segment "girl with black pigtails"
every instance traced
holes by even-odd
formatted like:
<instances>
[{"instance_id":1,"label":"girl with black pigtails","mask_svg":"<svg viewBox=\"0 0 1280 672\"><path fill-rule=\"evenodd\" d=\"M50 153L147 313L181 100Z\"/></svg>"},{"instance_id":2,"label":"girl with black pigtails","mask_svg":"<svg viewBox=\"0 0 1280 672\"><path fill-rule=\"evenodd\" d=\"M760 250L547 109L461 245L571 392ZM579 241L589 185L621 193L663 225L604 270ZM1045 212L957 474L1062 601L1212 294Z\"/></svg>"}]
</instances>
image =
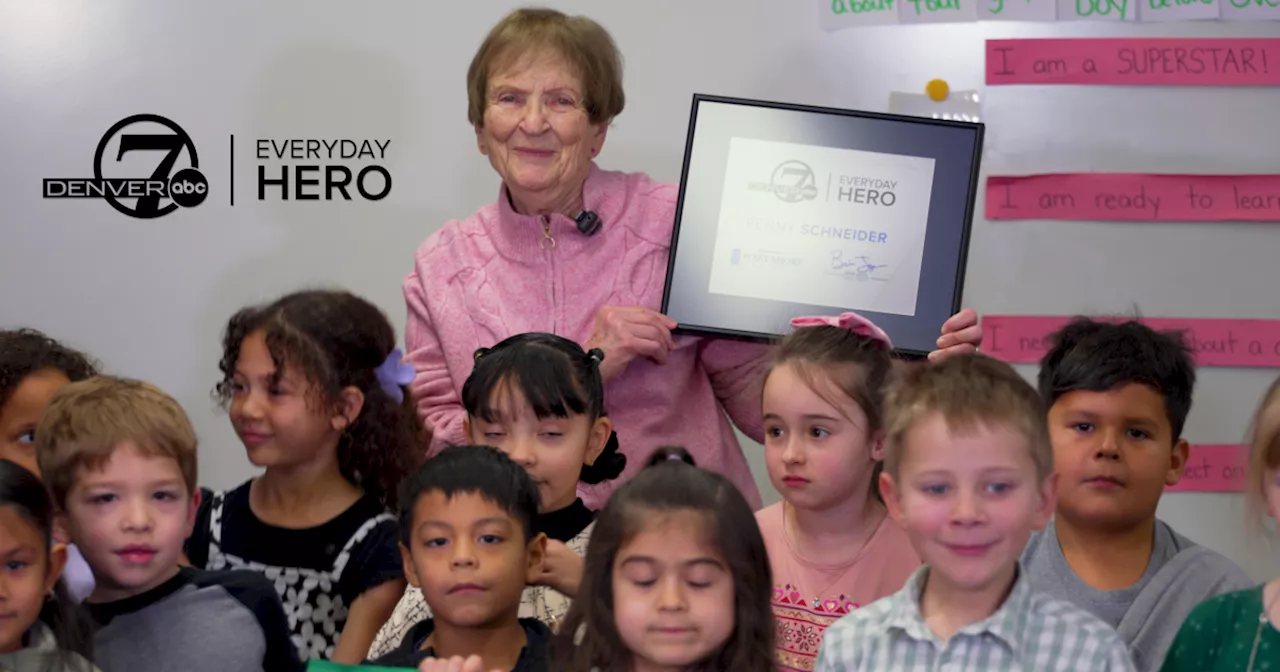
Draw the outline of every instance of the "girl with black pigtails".
<instances>
[{"instance_id":1,"label":"girl with black pigtails","mask_svg":"<svg viewBox=\"0 0 1280 672\"><path fill-rule=\"evenodd\" d=\"M467 414L463 427L472 444L497 446L528 471L539 487L541 503L537 529L549 538L543 578L524 590L519 616L537 618L553 628L568 610L582 576L583 559L597 513L587 508L577 494L578 481L593 485L619 477L626 463L605 410L600 364L604 355L600 349L585 351L574 341L548 333L523 333L476 352L474 369L465 383L461 395ZM371 659L396 647L411 626L431 615L419 591L411 586L370 649Z\"/></svg>"}]
</instances>

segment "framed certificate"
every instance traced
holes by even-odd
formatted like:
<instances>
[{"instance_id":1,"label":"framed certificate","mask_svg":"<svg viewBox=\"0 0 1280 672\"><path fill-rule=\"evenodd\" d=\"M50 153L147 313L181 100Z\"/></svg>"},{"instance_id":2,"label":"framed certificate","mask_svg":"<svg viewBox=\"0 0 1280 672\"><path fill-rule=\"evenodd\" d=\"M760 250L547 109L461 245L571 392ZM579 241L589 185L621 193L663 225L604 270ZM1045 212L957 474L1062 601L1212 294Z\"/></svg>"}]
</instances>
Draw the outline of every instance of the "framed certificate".
<instances>
[{"instance_id":1,"label":"framed certificate","mask_svg":"<svg viewBox=\"0 0 1280 672\"><path fill-rule=\"evenodd\" d=\"M919 356L933 350L943 322L960 308L984 134L983 124L700 95L693 99L662 308L679 325L675 332L766 341L790 331L789 319L802 315L830 315L850 311L863 315L888 332L899 353Z\"/></svg>"}]
</instances>

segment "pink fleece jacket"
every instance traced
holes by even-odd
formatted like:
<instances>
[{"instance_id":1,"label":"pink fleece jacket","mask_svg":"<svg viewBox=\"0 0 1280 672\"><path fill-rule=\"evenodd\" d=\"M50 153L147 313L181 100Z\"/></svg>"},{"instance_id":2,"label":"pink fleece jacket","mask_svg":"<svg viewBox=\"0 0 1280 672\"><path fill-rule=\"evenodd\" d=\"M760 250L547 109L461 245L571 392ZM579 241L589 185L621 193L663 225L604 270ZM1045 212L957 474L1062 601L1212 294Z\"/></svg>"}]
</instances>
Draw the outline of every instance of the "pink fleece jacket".
<instances>
[{"instance_id":1,"label":"pink fleece jacket","mask_svg":"<svg viewBox=\"0 0 1280 672\"><path fill-rule=\"evenodd\" d=\"M542 249L544 218L514 212L502 187L497 200L463 221L450 221L424 241L416 253L414 270L403 283L408 311L406 335L407 357L418 373L412 385L420 415L434 434L431 453L450 443L464 442L461 390L473 367L473 352L520 333L535 331L555 333L582 343L590 336L598 307L637 305L660 310L678 189L674 184L654 182L645 174L604 171L593 165L583 188L584 208L598 213L603 227L591 238L580 233L572 219L559 214L549 217L554 246ZM617 486L640 469L642 460L659 445L680 445L688 449L701 466L720 472L736 484L754 508L760 508L760 496L726 414L751 438L762 442L761 382L770 353L766 347L748 343L681 336L665 365L637 357L605 390L606 408L628 460L623 478L597 485L578 484L585 505L598 510Z\"/></svg>"}]
</instances>

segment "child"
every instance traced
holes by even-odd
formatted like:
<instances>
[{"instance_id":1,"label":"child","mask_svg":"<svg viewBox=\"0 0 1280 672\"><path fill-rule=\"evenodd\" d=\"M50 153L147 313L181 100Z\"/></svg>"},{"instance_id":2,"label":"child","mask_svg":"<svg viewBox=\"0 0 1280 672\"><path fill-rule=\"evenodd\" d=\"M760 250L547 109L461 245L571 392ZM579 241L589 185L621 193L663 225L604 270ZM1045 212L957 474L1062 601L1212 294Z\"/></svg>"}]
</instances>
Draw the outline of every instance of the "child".
<instances>
[{"instance_id":1,"label":"child","mask_svg":"<svg viewBox=\"0 0 1280 672\"><path fill-rule=\"evenodd\" d=\"M768 550L773 578L773 606L777 627L777 655L781 671L811 670L825 627L848 612L897 591L921 563L902 530L887 518L877 490L884 444L881 417L884 384L892 368L890 339L874 324L850 312L835 318L797 318L791 322L797 329L782 339L764 384L763 397L766 461L770 479L784 500L755 514Z\"/></svg>"},{"instance_id":2,"label":"child","mask_svg":"<svg viewBox=\"0 0 1280 672\"><path fill-rule=\"evenodd\" d=\"M750 507L740 492L724 476L692 466L692 460L683 449L660 448L640 473L617 490L600 513L588 550L581 588L552 644L556 672L576 672L660 669L689 672L773 672L775 627L769 605L771 582L767 551Z\"/></svg>"},{"instance_id":3,"label":"child","mask_svg":"<svg viewBox=\"0 0 1280 672\"><path fill-rule=\"evenodd\" d=\"M0 577L0 604L8 616L0 621L0 669L22 672L86 672L97 670L88 661L91 649L89 624L70 600L59 578L66 559L66 549L52 539L54 510L44 485L35 475L12 461L0 458L0 558L4 559L6 570Z\"/></svg>"},{"instance_id":4,"label":"child","mask_svg":"<svg viewBox=\"0 0 1280 672\"><path fill-rule=\"evenodd\" d=\"M463 426L472 443L497 447L526 469L538 485L541 499L534 530L548 535L544 573L523 594L520 616L537 618L554 629L567 610L582 574L582 563L595 515L576 494L579 481L593 485L620 476L627 458L618 451L618 442L605 411L599 366L604 354L598 348L585 353L575 342L552 334L528 333L508 338L491 349L478 350L473 371L464 384L461 397L467 413ZM408 627L431 616L419 590L410 587L371 647L370 658L383 655L401 642Z\"/></svg>"},{"instance_id":5,"label":"child","mask_svg":"<svg viewBox=\"0 0 1280 672\"><path fill-rule=\"evenodd\" d=\"M518 617L523 587L541 575L546 536L533 530L538 504L538 488L527 472L500 451L486 446L453 446L430 459L401 486L400 549L408 581L421 590L433 616L409 628L400 647L368 664L392 667L416 667L426 659L479 656L483 670L547 671L546 651L550 630L537 619Z\"/></svg>"},{"instance_id":6,"label":"child","mask_svg":"<svg viewBox=\"0 0 1280 672\"><path fill-rule=\"evenodd\" d=\"M1190 451L1182 432L1191 404L1196 374L1189 349L1178 335L1160 333L1134 320L1120 324L1077 319L1052 336L1053 345L1041 361L1039 391L1049 407L1048 419L1061 491L1053 522L1031 540L1022 559L1034 587L1088 610L1116 629L1129 647L1138 670L1157 671L1177 629L1195 605L1212 596L1256 585L1232 561L1187 539L1155 517L1164 487L1180 481Z\"/></svg>"},{"instance_id":7,"label":"child","mask_svg":"<svg viewBox=\"0 0 1280 672\"><path fill-rule=\"evenodd\" d=\"M41 414L53 394L67 384L97 375L97 366L85 355L65 346L41 332L30 329L0 331L0 459L7 459L37 474L34 431Z\"/></svg>"},{"instance_id":8,"label":"child","mask_svg":"<svg viewBox=\"0 0 1280 672\"><path fill-rule=\"evenodd\" d=\"M266 574L283 600L300 658L355 664L364 659L375 634L390 615L405 586L397 550L393 499L397 484L426 449L405 385L412 379L412 369L401 362L392 327L379 309L349 292L305 291L287 295L268 305L243 309L232 317L226 329L220 366L224 378L215 389L253 463L266 471L229 492L218 493L202 506L195 532L187 544L187 555L195 567L249 568Z\"/></svg>"},{"instance_id":9,"label":"child","mask_svg":"<svg viewBox=\"0 0 1280 672\"><path fill-rule=\"evenodd\" d=\"M106 672L131 672L135 670L182 670L191 672L301 670L278 596L267 581L254 572L207 572L177 565L184 538L190 533L200 497L196 486L197 442L191 423L177 402L154 386L137 381L101 376L65 386L53 397L36 430L37 459L60 516L94 572L96 587L85 603L99 626L94 642L94 661Z\"/></svg>"},{"instance_id":10,"label":"child","mask_svg":"<svg viewBox=\"0 0 1280 672\"><path fill-rule=\"evenodd\" d=\"M890 391L886 407L887 431L885 461L880 487L891 516L902 526L924 563L898 593L848 614L826 630L815 669L825 672L857 670L1048 670L1101 672L1133 669L1125 647L1110 628L1082 609L1034 591L1017 560L1033 529L1044 527L1053 511L1055 477L1042 404L1035 390L1007 365L979 355L957 355L930 366L912 367Z\"/></svg>"},{"instance_id":11,"label":"child","mask_svg":"<svg viewBox=\"0 0 1280 672\"><path fill-rule=\"evenodd\" d=\"M1280 580L1275 579L1263 585L1214 597L1195 607L1176 635L1161 668L1162 672L1193 672L1232 671L1251 672L1270 669L1280 658ZM1280 522L1280 377L1268 389L1255 414L1250 433L1248 497L1255 510L1254 523L1261 523L1262 514Z\"/></svg>"},{"instance_id":12,"label":"child","mask_svg":"<svg viewBox=\"0 0 1280 672\"><path fill-rule=\"evenodd\" d=\"M35 454L34 430L50 398L65 385L90 378L98 373L98 366L82 353L68 347L39 331L31 329L0 331L0 459L11 460L39 477L40 473ZM92 573L80 552L74 545L66 545L67 561L63 573L63 580L70 598L77 603L82 602L94 589Z\"/></svg>"}]
</instances>

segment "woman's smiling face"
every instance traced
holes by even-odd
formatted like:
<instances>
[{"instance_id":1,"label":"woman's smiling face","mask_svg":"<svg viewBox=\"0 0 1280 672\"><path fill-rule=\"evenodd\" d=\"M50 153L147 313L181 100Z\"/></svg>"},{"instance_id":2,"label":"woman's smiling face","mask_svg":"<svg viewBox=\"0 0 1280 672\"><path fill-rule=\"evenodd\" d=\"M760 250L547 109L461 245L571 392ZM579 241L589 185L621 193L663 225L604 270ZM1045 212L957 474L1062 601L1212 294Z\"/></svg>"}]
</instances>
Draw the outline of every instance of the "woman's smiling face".
<instances>
[{"instance_id":1,"label":"woman's smiling face","mask_svg":"<svg viewBox=\"0 0 1280 672\"><path fill-rule=\"evenodd\" d=\"M557 54L537 52L507 60L489 79L483 124L475 128L479 148L503 179L518 209L528 215L533 203L575 202L590 169L591 160L605 141L606 126L592 124L585 107L583 82L576 70Z\"/></svg>"}]
</instances>

